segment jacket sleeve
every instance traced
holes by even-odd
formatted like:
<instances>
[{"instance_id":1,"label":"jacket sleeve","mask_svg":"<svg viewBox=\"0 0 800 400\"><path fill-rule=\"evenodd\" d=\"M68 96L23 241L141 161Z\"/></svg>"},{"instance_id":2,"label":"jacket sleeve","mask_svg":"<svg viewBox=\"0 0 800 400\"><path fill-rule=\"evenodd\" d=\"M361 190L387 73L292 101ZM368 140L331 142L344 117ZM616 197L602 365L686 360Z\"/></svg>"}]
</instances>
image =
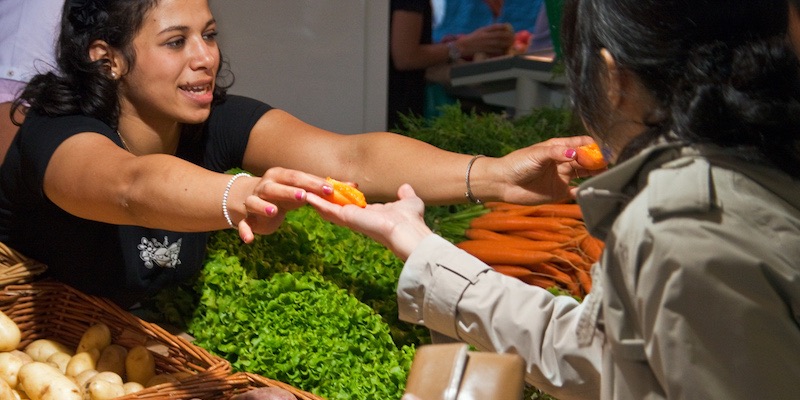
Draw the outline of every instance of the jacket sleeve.
<instances>
[{"instance_id":1,"label":"jacket sleeve","mask_svg":"<svg viewBox=\"0 0 800 400\"><path fill-rule=\"evenodd\" d=\"M582 312L589 295L582 304L568 296L555 296L545 290L495 272L487 265L438 236L432 234L422 242L407 261L399 279L398 296L400 318L407 322L424 325L430 329L470 344L481 350L518 353L526 360L526 382L562 400L590 398L598 398L600 382L599 373L602 354L602 338L598 336L585 345L578 345L577 334Z\"/></svg>"}]
</instances>

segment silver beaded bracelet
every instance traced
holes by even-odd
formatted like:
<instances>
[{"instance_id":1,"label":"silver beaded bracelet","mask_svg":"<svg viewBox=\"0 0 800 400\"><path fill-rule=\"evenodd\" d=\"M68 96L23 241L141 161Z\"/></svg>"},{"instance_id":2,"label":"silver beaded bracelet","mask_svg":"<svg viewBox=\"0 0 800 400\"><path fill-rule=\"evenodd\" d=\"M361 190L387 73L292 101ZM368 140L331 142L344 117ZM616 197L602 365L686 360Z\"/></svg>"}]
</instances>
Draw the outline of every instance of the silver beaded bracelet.
<instances>
[{"instance_id":1,"label":"silver beaded bracelet","mask_svg":"<svg viewBox=\"0 0 800 400\"><path fill-rule=\"evenodd\" d=\"M470 173L473 163L479 158L484 157L484 155L475 155L469 162L467 165L465 176L466 190L465 195L467 199L471 202L475 204L482 204L482 201L474 197L471 189L470 182Z\"/></svg>"},{"instance_id":2,"label":"silver beaded bracelet","mask_svg":"<svg viewBox=\"0 0 800 400\"><path fill-rule=\"evenodd\" d=\"M231 177L227 184L223 194L222 201L222 209L223 215L225 219L231 228L236 229L236 227L231 219L227 206L229 194L233 184L238 178L251 175L247 173L237 173Z\"/></svg>"}]
</instances>

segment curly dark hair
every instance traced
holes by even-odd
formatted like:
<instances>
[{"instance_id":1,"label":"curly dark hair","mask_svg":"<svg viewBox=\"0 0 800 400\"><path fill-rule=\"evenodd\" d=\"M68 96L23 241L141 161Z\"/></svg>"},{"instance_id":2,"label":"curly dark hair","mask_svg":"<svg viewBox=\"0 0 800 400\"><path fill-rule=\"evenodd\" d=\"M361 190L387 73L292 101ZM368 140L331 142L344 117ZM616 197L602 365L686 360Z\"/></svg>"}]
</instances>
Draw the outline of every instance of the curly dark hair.
<instances>
[{"instance_id":1,"label":"curly dark hair","mask_svg":"<svg viewBox=\"0 0 800 400\"><path fill-rule=\"evenodd\" d=\"M619 156L620 161L630 157L658 139L674 137L688 143L712 143L720 146L753 149L791 175L800 177L800 63L787 38L788 6L786 0L566 0L561 29L567 75L570 82L570 95L576 112L594 133L604 140L614 133L601 131L608 105L600 79L605 68L600 53L601 48L607 48L621 69L632 71L653 96L657 104L645 121L647 130L626 146Z\"/></svg>"},{"instance_id":2,"label":"curly dark hair","mask_svg":"<svg viewBox=\"0 0 800 400\"><path fill-rule=\"evenodd\" d=\"M13 106L12 112L26 103L37 113L53 116L82 114L96 118L116 129L119 116L119 107L117 82L108 76L109 60L92 61L89 55L90 45L97 40L102 40L121 51L128 64L133 67L137 59L131 42L141 28L145 15L157 5L159 0L66 0L64 6L56 52L57 70L33 77ZM233 84L233 77L220 53L221 64L217 77L227 76L231 81L227 84L217 83L214 89L214 102L224 101L227 89Z\"/></svg>"}]
</instances>

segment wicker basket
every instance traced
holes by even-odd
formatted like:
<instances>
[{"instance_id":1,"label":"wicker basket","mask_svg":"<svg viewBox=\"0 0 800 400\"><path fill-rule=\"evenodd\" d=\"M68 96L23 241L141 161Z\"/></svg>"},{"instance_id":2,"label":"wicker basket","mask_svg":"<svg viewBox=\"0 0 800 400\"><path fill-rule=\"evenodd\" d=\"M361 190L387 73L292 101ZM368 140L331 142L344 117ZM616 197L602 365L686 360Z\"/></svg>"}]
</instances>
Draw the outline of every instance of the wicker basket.
<instances>
[{"instance_id":1,"label":"wicker basket","mask_svg":"<svg viewBox=\"0 0 800 400\"><path fill-rule=\"evenodd\" d=\"M226 398L238 394L240 394L252 389L266 387L276 387L281 388L293 394L299 400L324 400L324 398L302 390L293 387L285 383L267 378L256 374L244 372L238 372L231 375L227 378L232 388L230 392L226 393Z\"/></svg>"},{"instance_id":2,"label":"wicker basket","mask_svg":"<svg viewBox=\"0 0 800 400\"><path fill-rule=\"evenodd\" d=\"M0 288L10 284L21 284L30 282L46 270L46 266L38 261L28 258L4 244L0 241Z\"/></svg>"},{"instance_id":3,"label":"wicker basket","mask_svg":"<svg viewBox=\"0 0 800 400\"><path fill-rule=\"evenodd\" d=\"M66 285L47 281L23 285L9 285L0 294L0 309L16 322L22 332L22 340L18 349L22 349L34 340L45 338L55 340L74 348L87 328L98 322L106 323L111 330L113 342L128 348L138 345L145 345L153 352L156 364L157 373L171 373L182 372L190 374L178 382L164 383L118 399L222 399L232 390L231 382L227 379L231 374L231 365L226 361L194 345L187 340L169 333L157 325L142 320L124 310L109 300L88 295Z\"/></svg>"}]
</instances>

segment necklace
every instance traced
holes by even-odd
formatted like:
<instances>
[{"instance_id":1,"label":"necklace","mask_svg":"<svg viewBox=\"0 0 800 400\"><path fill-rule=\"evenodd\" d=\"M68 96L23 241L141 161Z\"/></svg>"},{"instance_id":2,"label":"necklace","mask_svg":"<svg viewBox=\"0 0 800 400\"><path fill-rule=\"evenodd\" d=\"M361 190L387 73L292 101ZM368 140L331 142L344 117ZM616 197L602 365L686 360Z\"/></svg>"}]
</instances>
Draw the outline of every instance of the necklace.
<instances>
[{"instance_id":1,"label":"necklace","mask_svg":"<svg viewBox=\"0 0 800 400\"><path fill-rule=\"evenodd\" d=\"M121 134L119 130L117 130L118 137L119 137L125 150L131 153L131 151L128 145L125 140Z\"/></svg>"}]
</instances>

